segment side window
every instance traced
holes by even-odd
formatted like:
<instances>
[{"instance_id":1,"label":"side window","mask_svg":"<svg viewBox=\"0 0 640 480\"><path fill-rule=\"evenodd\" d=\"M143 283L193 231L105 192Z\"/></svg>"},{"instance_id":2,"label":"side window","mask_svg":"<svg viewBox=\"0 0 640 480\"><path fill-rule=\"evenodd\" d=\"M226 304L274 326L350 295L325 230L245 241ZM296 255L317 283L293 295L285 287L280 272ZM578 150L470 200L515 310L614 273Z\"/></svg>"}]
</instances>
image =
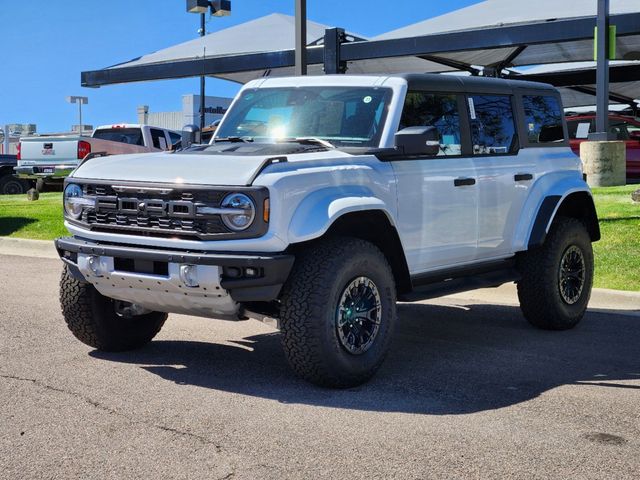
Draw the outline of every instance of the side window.
<instances>
[{"instance_id":1,"label":"side window","mask_svg":"<svg viewBox=\"0 0 640 480\"><path fill-rule=\"evenodd\" d=\"M630 137L628 128L629 124L623 120L615 119L610 119L609 128L610 132L616 140L621 140L623 141L630 140Z\"/></svg>"},{"instance_id":2,"label":"side window","mask_svg":"<svg viewBox=\"0 0 640 480\"><path fill-rule=\"evenodd\" d=\"M524 106L525 120L525 125L527 133L528 142L532 144L540 144L564 141L564 136L562 120L563 115L557 98L552 96L533 96L525 95L522 97Z\"/></svg>"},{"instance_id":3,"label":"side window","mask_svg":"<svg viewBox=\"0 0 640 480\"><path fill-rule=\"evenodd\" d=\"M171 142L174 147L181 141L181 135L178 134L174 132L168 132Z\"/></svg>"},{"instance_id":4,"label":"side window","mask_svg":"<svg viewBox=\"0 0 640 480\"><path fill-rule=\"evenodd\" d=\"M475 155L490 154L506 154L514 152L518 143L511 100L511 96L499 95L473 95L468 98L472 137L473 151Z\"/></svg>"},{"instance_id":5,"label":"side window","mask_svg":"<svg viewBox=\"0 0 640 480\"><path fill-rule=\"evenodd\" d=\"M440 141L440 150L437 156L448 156L461 155L461 142L460 119L457 96L445 94L435 94L420 92L408 92L406 97L400 124L400 129L413 126L432 126L437 129Z\"/></svg>"},{"instance_id":6,"label":"side window","mask_svg":"<svg viewBox=\"0 0 640 480\"><path fill-rule=\"evenodd\" d=\"M583 120L571 120L567 122L568 134L570 139L587 139L589 134L589 133L593 131L592 125L592 121L588 119Z\"/></svg>"},{"instance_id":7,"label":"side window","mask_svg":"<svg viewBox=\"0 0 640 480\"><path fill-rule=\"evenodd\" d=\"M151 129L150 131L154 147L163 150L167 150L167 144L165 136L162 130L155 129Z\"/></svg>"}]
</instances>

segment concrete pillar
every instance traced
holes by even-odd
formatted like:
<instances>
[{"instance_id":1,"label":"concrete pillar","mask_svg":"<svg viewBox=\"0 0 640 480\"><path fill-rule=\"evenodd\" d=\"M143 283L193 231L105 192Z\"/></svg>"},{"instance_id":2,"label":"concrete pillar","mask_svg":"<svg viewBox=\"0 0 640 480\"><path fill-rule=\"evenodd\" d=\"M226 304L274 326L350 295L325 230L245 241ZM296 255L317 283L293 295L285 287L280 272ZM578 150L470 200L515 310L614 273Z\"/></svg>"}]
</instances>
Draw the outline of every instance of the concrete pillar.
<instances>
[{"instance_id":1,"label":"concrete pillar","mask_svg":"<svg viewBox=\"0 0 640 480\"><path fill-rule=\"evenodd\" d=\"M585 141L580 144L580 157L583 163L589 186L593 187L626 185L626 147L624 142L620 141Z\"/></svg>"},{"instance_id":2,"label":"concrete pillar","mask_svg":"<svg viewBox=\"0 0 640 480\"><path fill-rule=\"evenodd\" d=\"M148 120L149 106L145 105L142 105L137 107L137 111L138 121L139 124L144 124L144 125L148 124Z\"/></svg>"}]
</instances>

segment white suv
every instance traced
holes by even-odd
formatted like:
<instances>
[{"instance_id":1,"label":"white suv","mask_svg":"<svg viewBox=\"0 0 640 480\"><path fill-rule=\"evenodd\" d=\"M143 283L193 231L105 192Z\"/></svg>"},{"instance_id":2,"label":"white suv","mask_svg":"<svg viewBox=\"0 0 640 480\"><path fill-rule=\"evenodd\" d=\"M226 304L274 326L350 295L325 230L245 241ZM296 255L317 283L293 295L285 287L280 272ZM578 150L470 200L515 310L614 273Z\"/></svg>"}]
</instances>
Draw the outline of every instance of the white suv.
<instances>
[{"instance_id":1,"label":"white suv","mask_svg":"<svg viewBox=\"0 0 640 480\"><path fill-rule=\"evenodd\" d=\"M397 319L396 300L415 300L516 281L523 314L536 327L561 330L577 325L587 307L593 279L592 243L601 236L592 197L584 179L580 159L570 151L559 92L547 85L485 78L426 75L382 76L337 76L257 80L244 85L219 127L211 145L194 145L174 154L121 156L84 162L67 180L64 196L66 225L73 236L55 241L65 267L61 284L61 302L67 325L78 339L101 350L127 350L149 343L172 312L227 319L268 318L277 320L286 357L297 374L316 384L338 387L360 384L373 376L388 350Z\"/></svg>"}]
</instances>

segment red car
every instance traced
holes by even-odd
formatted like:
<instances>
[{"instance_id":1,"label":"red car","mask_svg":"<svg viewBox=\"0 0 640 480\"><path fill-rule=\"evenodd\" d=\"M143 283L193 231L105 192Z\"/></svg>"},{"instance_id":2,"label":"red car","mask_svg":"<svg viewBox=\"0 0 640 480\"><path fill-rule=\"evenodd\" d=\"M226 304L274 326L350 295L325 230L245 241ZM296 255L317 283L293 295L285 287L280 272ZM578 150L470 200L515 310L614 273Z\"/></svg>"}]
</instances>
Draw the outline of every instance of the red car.
<instances>
[{"instance_id":1,"label":"red car","mask_svg":"<svg viewBox=\"0 0 640 480\"><path fill-rule=\"evenodd\" d=\"M625 141L626 145L627 178L631 178L640 179L640 122L636 118L615 114L609 114L609 131L614 134L617 140ZM589 114L568 116L566 117L570 140L570 145L573 151L579 155L580 143L588 138L588 134L595 131L595 114Z\"/></svg>"}]
</instances>

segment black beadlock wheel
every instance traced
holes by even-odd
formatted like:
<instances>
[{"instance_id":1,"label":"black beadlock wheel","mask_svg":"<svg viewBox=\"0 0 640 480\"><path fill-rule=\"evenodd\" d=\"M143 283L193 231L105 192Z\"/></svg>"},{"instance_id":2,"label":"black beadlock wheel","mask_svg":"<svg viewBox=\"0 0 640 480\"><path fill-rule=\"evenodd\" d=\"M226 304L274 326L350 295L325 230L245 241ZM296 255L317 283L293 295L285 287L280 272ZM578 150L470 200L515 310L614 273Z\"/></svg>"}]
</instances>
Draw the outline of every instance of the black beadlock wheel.
<instances>
[{"instance_id":1,"label":"black beadlock wheel","mask_svg":"<svg viewBox=\"0 0 640 480\"><path fill-rule=\"evenodd\" d=\"M281 315L282 343L286 358L295 372L304 379L320 386L342 388L358 385L372 377L382 363L390 346L396 321L396 295L394 277L386 258L378 248L365 241L352 238L334 238L319 242L297 254L294 266L281 294Z\"/></svg>"},{"instance_id":2,"label":"black beadlock wheel","mask_svg":"<svg viewBox=\"0 0 640 480\"><path fill-rule=\"evenodd\" d=\"M522 312L530 323L539 328L553 330L563 330L573 328L583 317L589 301L593 280L593 253L590 237L584 224L575 218L561 217L554 220L543 246L524 253L519 259L519 269L523 278L518 282L518 295Z\"/></svg>"},{"instance_id":3,"label":"black beadlock wheel","mask_svg":"<svg viewBox=\"0 0 640 480\"><path fill-rule=\"evenodd\" d=\"M75 337L87 345L102 351L124 351L138 348L150 342L161 329L167 318L167 313L153 312L128 318L117 312L115 301L100 294L91 284L79 281L72 276L65 264L62 274L60 284L60 300L63 316L68 327Z\"/></svg>"}]
</instances>

